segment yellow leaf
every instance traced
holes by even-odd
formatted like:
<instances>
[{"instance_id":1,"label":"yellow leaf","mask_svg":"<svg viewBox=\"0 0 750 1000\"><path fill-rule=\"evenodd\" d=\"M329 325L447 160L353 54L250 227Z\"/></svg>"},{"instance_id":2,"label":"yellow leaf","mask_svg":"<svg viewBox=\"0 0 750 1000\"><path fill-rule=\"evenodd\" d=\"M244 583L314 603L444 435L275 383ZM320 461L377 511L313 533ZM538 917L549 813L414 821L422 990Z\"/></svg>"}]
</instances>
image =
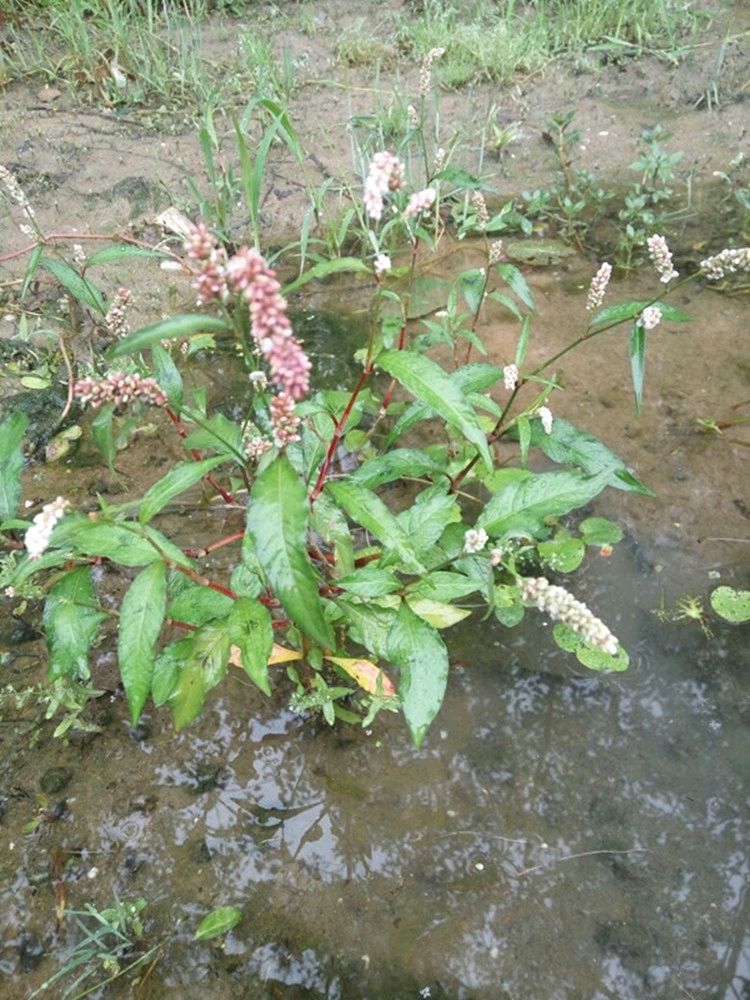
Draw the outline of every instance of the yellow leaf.
<instances>
[{"instance_id":1,"label":"yellow leaf","mask_svg":"<svg viewBox=\"0 0 750 1000\"><path fill-rule=\"evenodd\" d=\"M271 665L302 659L303 654L296 650L290 649L274 643L268 662ZM242 668L241 655L239 647L232 645L230 652L229 662L233 665Z\"/></svg>"},{"instance_id":2,"label":"yellow leaf","mask_svg":"<svg viewBox=\"0 0 750 1000\"><path fill-rule=\"evenodd\" d=\"M449 627L471 615L471 610L459 608L452 605L423 598L408 598L407 602L413 612L433 627L439 629Z\"/></svg>"},{"instance_id":3,"label":"yellow leaf","mask_svg":"<svg viewBox=\"0 0 750 1000\"><path fill-rule=\"evenodd\" d=\"M368 660L357 658L345 658L328 656L326 659L338 665L347 673L365 690L372 694L380 694L386 697L396 696L396 689L393 683L383 670Z\"/></svg>"}]
</instances>

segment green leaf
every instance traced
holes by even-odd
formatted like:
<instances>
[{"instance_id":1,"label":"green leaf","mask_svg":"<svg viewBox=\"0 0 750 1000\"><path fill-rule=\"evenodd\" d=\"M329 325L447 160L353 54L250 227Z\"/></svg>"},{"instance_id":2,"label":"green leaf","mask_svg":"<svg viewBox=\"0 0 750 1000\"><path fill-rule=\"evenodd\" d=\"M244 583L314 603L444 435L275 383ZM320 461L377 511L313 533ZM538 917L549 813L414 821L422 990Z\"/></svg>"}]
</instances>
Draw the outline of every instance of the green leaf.
<instances>
[{"instance_id":1,"label":"green leaf","mask_svg":"<svg viewBox=\"0 0 750 1000\"><path fill-rule=\"evenodd\" d=\"M130 244L116 244L96 251L86 257L85 265L87 269L91 267L118 262L125 259L134 258L166 258L168 255L160 251Z\"/></svg>"},{"instance_id":2,"label":"green leaf","mask_svg":"<svg viewBox=\"0 0 750 1000\"><path fill-rule=\"evenodd\" d=\"M199 715L204 703L205 691L202 665L194 657L194 641L190 639L189 656L185 657L179 665L177 678L169 697L169 702L175 729L179 731L189 724Z\"/></svg>"},{"instance_id":3,"label":"green leaf","mask_svg":"<svg viewBox=\"0 0 750 1000\"><path fill-rule=\"evenodd\" d=\"M112 524L101 521L93 521L84 516L70 515L61 520L55 528L50 541L50 547L57 547L83 555L107 558L122 565L131 567L148 565L160 560L164 555L177 565L190 566L190 560L168 539L153 528L146 527L146 533L155 542L158 549L137 531L118 523Z\"/></svg>"},{"instance_id":4,"label":"green leaf","mask_svg":"<svg viewBox=\"0 0 750 1000\"><path fill-rule=\"evenodd\" d=\"M582 665L596 672L621 672L627 670L629 666L629 657L626 650L622 646L618 647L617 654L613 656L601 649L583 644L576 649L576 657Z\"/></svg>"},{"instance_id":5,"label":"green leaf","mask_svg":"<svg viewBox=\"0 0 750 1000\"><path fill-rule=\"evenodd\" d=\"M412 506L398 515L398 521L420 559L426 559L448 524L458 522L462 519L456 496L448 493L449 483L446 479L424 490L416 497Z\"/></svg>"},{"instance_id":6,"label":"green leaf","mask_svg":"<svg viewBox=\"0 0 750 1000\"><path fill-rule=\"evenodd\" d=\"M53 258L44 258L40 260L40 265L50 272L73 297L91 308L102 316L106 314L106 307L103 296L99 288L87 279L82 277L66 262Z\"/></svg>"},{"instance_id":7,"label":"green leaf","mask_svg":"<svg viewBox=\"0 0 750 1000\"><path fill-rule=\"evenodd\" d=\"M501 624L508 628L516 627L524 617L525 609L519 587L506 584L501 584L494 587L494 612L495 616Z\"/></svg>"},{"instance_id":8,"label":"green leaf","mask_svg":"<svg viewBox=\"0 0 750 1000\"><path fill-rule=\"evenodd\" d=\"M256 554L271 587L292 620L321 646L331 648L335 645L333 634L323 615L323 609L318 593L317 578L307 556L307 529L309 510L307 491L292 467L287 456L282 452L258 476L251 490L247 519L247 531L252 540Z\"/></svg>"},{"instance_id":9,"label":"green leaf","mask_svg":"<svg viewBox=\"0 0 750 1000\"><path fill-rule=\"evenodd\" d=\"M472 407L463 392L451 378L437 363L426 357L406 351L389 351L378 355L377 365L395 378L421 402L433 410L449 424L459 430L477 449L489 468L493 466L492 458L486 436Z\"/></svg>"},{"instance_id":10,"label":"green leaf","mask_svg":"<svg viewBox=\"0 0 750 1000\"><path fill-rule=\"evenodd\" d=\"M474 268L460 274L456 280L456 283L465 302L468 308L472 314L476 314L481 304L486 282L486 278L484 269Z\"/></svg>"},{"instance_id":11,"label":"green leaf","mask_svg":"<svg viewBox=\"0 0 750 1000\"><path fill-rule=\"evenodd\" d=\"M223 906L214 910L201 920L195 934L195 940L209 940L228 932L240 922L242 914L239 908L231 906Z\"/></svg>"},{"instance_id":12,"label":"green leaf","mask_svg":"<svg viewBox=\"0 0 750 1000\"><path fill-rule=\"evenodd\" d=\"M710 596L710 602L714 611L727 621L734 623L740 623L750 620L750 590L735 590L727 586L721 586L712 592Z\"/></svg>"},{"instance_id":13,"label":"green leaf","mask_svg":"<svg viewBox=\"0 0 750 1000\"><path fill-rule=\"evenodd\" d=\"M496 263L495 268L505 283L516 295L533 313L536 309L534 299L531 291L523 275L514 265L507 263Z\"/></svg>"},{"instance_id":14,"label":"green leaf","mask_svg":"<svg viewBox=\"0 0 750 1000\"><path fill-rule=\"evenodd\" d=\"M245 597L235 601L230 618L230 639L239 647L242 666L249 677L268 697L271 693L268 668L268 663L273 647L273 632L271 616L267 608L258 601Z\"/></svg>"},{"instance_id":15,"label":"green leaf","mask_svg":"<svg viewBox=\"0 0 750 1000\"><path fill-rule=\"evenodd\" d=\"M520 415L516 421L516 427L518 436L520 452L520 461L523 466L527 465L528 452L531 440L531 423L528 417L524 415Z\"/></svg>"},{"instance_id":16,"label":"green leaf","mask_svg":"<svg viewBox=\"0 0 750 1000\"><path fill-rule=\"evenodd\" d=\"M576 569L582 563L585 553L585 546L583 540L576 538L566 538L540 542L537 548L540 556L551 569L558 572L569 573Z\"/></svg>"},{"instance_id":17,"label":"green leaf","mask_svg":"<svg viewBox=\"0 0 750 1000\"><path fill-rule=\"evenodd\" d=\"M193 582L180 574L175 574L181 583L180 590L168 606L167 617L171 619L200 627L210 620L224 618L231 612L235 602L232 598L213 589ZM186 585L182 585L183 579Z\"/></svg>"},{"instance_id":18,"label":"green leaf","mask_svg":"<svg viewBox=\"0 0 750 1000\"><path fill-rule=\"evenodd\" d=\"M522 368L526 358L529 343L530 327L530 317L525 316L522 323L516 350L515 363L519 370Z\"/></svg>"},{"instance_id":19,"label":"green leaf","mask_svg":"<svg viewBox=\"0 0 750 1000\"><path fill-rule=\"evenodd\" d=\"M587 644L580 635L566 625L559 623L553 628L553 636L558 647L567 652L573 652L580 663L589 669L599 672L621 672L627 670L629 665L629 658L627 653L621 645L614 656L597 647Z\"/></svg>"},{"instance_id":20,"label":"green leaf","mask_svg":"<svg viewBox=\"0 0 750 1000\"><path fill-rule=\"evenodd\" d=\"M111 359L125 355L135 353L162 341L186 337L199 333L228 331L232 328L227 322L218 318L193 314L180 314L140 329L120 341L106 355Z\"/></svg>"},{"instance_id":21,"label":"green leaf","mask_svg":"<svg viewBox=\"0 0 750 1000\"><path fill-rule=\"evenodd\" d=\"M640 413L642 406L644 377L645 371L645 329L641 322L635 322L630 335L629 349L631 372L636 404L636 410Z\"/></svg>"},{"instance_id":22,"label":"green leaf","mask_svg":"<svg viewBox=\"0 0 750 1000\"><path fill-rule=\"evenodd\" d=\"M159 634L164 616L166 593L166 564L160 560L142 570L132 583L125 594L121 605L118 642L118 654L120 673L129 704L132 725L136 725L150 691L154 665L154 646Z\"/></svg>"},{"instance_id":23,"label":"green leaf","mask_svg":"<svg viewBox=\"0 0 750 1000\"><path fill-rule=\"evenodd\" d=\"M208 622L193 633L194 656L201 668L204 692L209 690L218 684L224 676L227 668L231 644L231 616L227 618Z\"/></svg>"},{"instance_id":24,"label":"green leaf","mask_svg":"<svg viewBox=\"0 0 750 1000\"><path fill-rule=\"evenodd\" d=\"M156 707L161 707L170 699L176 687L180 674L182 664L189 659L193 651L193 644L192 635L184 639L170 643L161 650L155 659L152 680L152 699Z\"/></svg>"},{"instance_id":25,"label":"green leaf","mask_svg":"<svg viewBox=\"0 0 750 1000\"><path fill-rule=\"evenodd\" d=\"M336 563L335 574L338 578L354 572L354 556L353 539L344 515L327 494L323 493L317 497L314 505L311 520L311 526L327 544L333 544Z\"/></svg>"},{"instance_id":26,"label":"green leaf","mask_svg":"<svg viewBox=\"0 0 750 1000\"><path fill-rule=\"evenodd\" d=\"M445 467L422 451L417 449L402 448L380 455L364 463L348 476L349 480L371 489L403 477L415 477L445 473Z\"/></svg>"},{"instance_id":27,"label":"green leaf","mask_svg":"<svg viewBox=\"0 0 750 1000\"><path fill-rule=\"evenodd\" d=\"M181 408L183 400L183 383L181 375L170 354L161 344L157 343L152 346L153 374L158 384L167 396L169 403L178 410Z\"/></svg>"},{"instance_id":28,"label":"green leaf","mask_svg":"<svg viewBox=\"0 0 750 1000\"><path fill-rule=\"evenodd\" d=\"M373 534L388 548L394 551L407 570L416 573L424 572L424 567L420 562L404 528L377 495L356 483L348 481L340 481L326 483L326 490L336 503L340 505L353 520L364 527Z\"/></svg>"},{"instance_id":29,"label":"green leaf","mask_svg":"<svg viewBox=\"0 0 750 1000\"><path fill-rule=\"evenodd\" d=\"M409 597L422 597L441 602L448 602L465 597L479 589L479 583L460 573L445 571L435 571L426 575L409 585L407 592Z\"/></svg>"},{"instance_id":30,"label":"green leaf","mask_svg":"<svg viewBox=\"0 0 750 1000\"><path fill-rule=\"evenodd\" d=\"M478 519L476 526L484 528L493 537L520 535L535 537L545 533L545 518L561 516L588 503L596 497L608 483L606 474L586 477L574 472L561 471L537 474L520 481L510 481L491 499Z\"/></svg>"},{"instance_id":31,"label":"green leaf","mask_svg":"<svg viewBox=\"0 0 750 1000\"><path fill-rule=\"evenodd\" d=\"M437 629L447 628L463 620L471 614L471 610L456 607L448 603L439 602L427 598L413 597L407 597L406 602L413 612L433 627Z\"/></svg>"},{"instance_id":32,"label":"green leaf","mask_svg":"<svg viewBox=\"0 0 750 1000\"><path fill-rule=\"evenodd\" d=\"M30 254L23 280L20 296L22 302L25 298L31 283L38 269L45 246L43 243L39 243Z\"/></svg>"},{"instance_id":33,"label":"green leaf","mask_svg":"<svg viewBox=\"0 0 750 1000\"><path fill-rule=\"evenodd\" d=\"M367 564L354 572L337 580L337 586L361 598L373 598L380 597L400 589L402 585L401 581L391 573L370 564Z\"/></svg>"},{"instance_id":34,"label":"green leaf","mask_svg":"<svg viewBox=\"0 0 750 1000\"><path fill-rule=\"evenodd\" d=\"M299 277L284 287L283 294L287 295L313 280L319 280L335 273L348 272L372 274L371 268L358 258L347 257L320 261Z\"/></svg>"},{"instance_id":35,"label":"green leaf","mask_svg":"<svg viewBox=\"0 0 750 1000\"><path fill-rule=\"evenodd\" d=\"M375 657L388 658L389 654L388 638L396 619L396 612L390 608L385 608L372 604L366 605L339 598L336 603L349 623L351 639L363 646Z\"/></svg>"},{"instance_id":36,"label":"green leaf","mask_svg":"<svg viewBox=\"0 0 750 1000\"><path fill-rule=\"evenodd\" d=\"M21 494L21 483L20 476L24 463L24 458L21 448L23 437L28 425L28 417L21 411L16 411L0 424L0 522L13 517L16 513Z\"/></svg>"},{"instance_id":37,"label":"green leaf","mask_svg":"<svg viewBox=\"0 0 750 1000\"><path fill-rule=\"evenodd\" d=\"M174 498L197 483L208 473L219 465L225 463L227 459L224 455L220 455L197 461L188 461L176 464L164 477L149 488L142 499L139 510L139 521L144 524L148 522Z\"/></svg>"},{"instance_id":38,"label":"green leaf","mask_svg":"<svg viewBox=\"0 0 750 1000\"><path fill-rule=\"evenodd\" d=\"M487 189L487 185L480 179L463 169L455 167L447 167L434 175L433 181L443 181L456 187L471 190Z\"/></svg>"},{"instance_id":39,"label":"green leaf","mask_svg":"<svg viewBox=\"0 0 750 1000\"><path fill-rule=\"evenodd\" d=\"M63 677L89 677L88 651L97 633L100 624L106 617L99 607L92 584L90 567L81 567L65 574L52 588L47 595L43 617L45 636L49 652L49 677L53 679Z\"/></svg>"},{"instance_id":40,"label":"green leaf","mask_svg":"<svg viewBox=\"0 0 750 1000\"><path fill-rule=\"evenodd\" d=\"M579 526L584 542L589 545L612 545L622 540L623 536L622 530L618 524L608 519L601 517L591 517L583 520Z\"/></svg>"},{"instance_id":41,"label":"green leaf","mask_svg":"<svg viewBox=\"0 0 750 1000\"><path fill-rule=\"evenodd\" d=\"M596 437L586 432L580 430L563 418L556 416L553 422L551 434L546 434L539 420L531 421L531 444L541 450L556 463L578 466L586 475L593 475L607 473L607 485L644 495L653 497L655 494L628 472L622 460ZM507 435L512 438L519 436L513 427Z\"/></svg>"},{"instance_id":42,"label":"green leaf","mask_svg":"<svg viewBox=\"0 0 750 1000\"><path fill-rule=\"evenodd\" d=\"M92 436L96 446L110 470L114 472L114 462L117 450L113 430L115 403L108 403L101 407L97 412L91 424Z\"/></svg>"},{"instance_id":43,"label":"green leaf","mask_svg":"<svg viewBox=\"0 0 750 1000\"><path fill-rule=\"evenodd\" d=\"M388 658L399 667L401 672L399 694L405 718L415 744L419 748L442 704L448 679L449 665L446 647L436 631L412 611L406 604L402 603L388 637Z\"/></svg>"},{"instance_id":44,"label":"green leaf","mask_svg":"<svg viewBox=\"0 0 750 1000\"><path fill-rule=\"evenodd\" d=\"M192 430L184 442L185 447L200 450L209 449L237 460L242 454L242 431L240 426L227 418L224 414L217 412L196 429Z\"/></svg>"},{"instance_id":45,"label":"green leaf","mask_svg":"<svg viewBox=\"0 0 750 1000\"><path fill-rule=\"evenodd\" d=\"M634 319L641 314L645 308L653 305L661 311L663 321L682 322L690 322L692 317L688 314L667 303L659 301L653 302L649 300L632 300L616 304L604 308L593 317L590 322L590 326L600 326L620 323Z\"/></svg>"},{"instance_id":46,"label":"green leaf","mask_svg":"<svg viewBox=\"0 0 750 1000\"><path fill-rule=\"evenodd\" d=\"M484 391L489 388L502 377L502 369L497 366L481 362L475 362L458 369L448 376L463 393ZM407 409L394 426L388 435L384 447L388 447L414 425L422 420L436 417L435 411L428 406L420 402L414 402Z\"/></svg>"}]
</instances>

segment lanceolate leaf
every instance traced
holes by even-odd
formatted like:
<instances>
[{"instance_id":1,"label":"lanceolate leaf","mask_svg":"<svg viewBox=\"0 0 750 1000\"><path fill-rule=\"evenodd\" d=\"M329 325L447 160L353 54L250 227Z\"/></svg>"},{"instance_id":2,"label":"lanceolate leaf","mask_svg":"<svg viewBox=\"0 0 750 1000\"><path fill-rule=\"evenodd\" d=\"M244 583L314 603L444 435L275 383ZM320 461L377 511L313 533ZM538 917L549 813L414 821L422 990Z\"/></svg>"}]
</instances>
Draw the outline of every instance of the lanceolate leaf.
<instances>
[{"instance_id":1,"label":"lanceolate leaf","mask_svg":"<svg viewBox=\"0 0 750 1000\"><path fill-rule=\"evenodd\" d=\"M392 697L396 695L396 690L391 680L383 670L368 660L359 658L347 658L327 656L326 660L334 663L350 676L365 690L372 694L379 694L384 697Z\"/></svg>"},{"instance_id":2,"label":"lanceolate leaf","mask_svg":"<svg viewBox=\"0 0 750 1000\"><path fill-rule=\"evenodd\" d=\"M284 287L284 294L287 295L312 280L320 280L334 273L348 272L363 273L371 273L371 269L358 258L346 257L320 261L302 275Z\"/></svg>"},{"instance_id":3,"label":"lanceolate leaf","mask_svg":"<svg viewBox=\"0 0 750 1000\"><path fill-rule=\"evenodd\" d=\"M56 258L43 258L39 265L48 270L73 297L102 315L106 314L106 308L101 291L89 280L80 276L69 264Z\"/></svg>"},{"instance_id":4,"label":"lanceolate leaf","mask_svg":"<svg viewBox=\"0 0 750 1000\"><path fill-rule=\"evenodd\" d=\"M92 434L95 444L110 470L114 472L114 460L116 456L116 447L113 430L113 424L115 403L108 403L98 410L91 424Z\"/></svg>"},{"instance_id":5,"label":"lanceolate leaf","mask_svg":"<svg viewBox=\"0 0 750 1000\"><path fill-rule=\"evenodd\" d=\"M187 314L180 314L138 330L117 343L108 353L109 358L114 358L129 354L135 353L162 341L185 337L200 333L222 332L230 329L227 322L215 317Z\"/></svg>"},{"instance_id":6,"label":"lanceolate leaf","mask_svg":"<svg viewBox=\"0 0 750 1000\"><path fill-rule=\"evenodd\" d=\"M273 632L270 612L260 602L251 598L242 598L234 602L231 617L230 634L231 640L239 647L242 666L253 682L267 695L271 694L268 671L268 664L273 646Z\"/></svg>"},{"instance_id":7,"label":"lanceolate leaf","mask_svg":"<svg viewBox=\"0 0 750 1000\"><path fill-rule=\"evenodd\" d=\"M635 322L630 336L629 348L631 371L637 412L641 412L642 406L644 377L645 373L645 328L641 322Z\"/></svg>"},{"instance_id":8,"label":"lanceolate leaf","mask_svg":"<svg viewBox=\"0 0 750 1000\"><path fill-rule=\"evenodd\" d=\"M165 393L171 405L179 410L182 405L183 397L183 383L181 375L170 354L161 344L157 343L152 346L152 359L154 376L160 387Z\"/></svg>"},{"instance_id":9,"label":"lanceolate leaf","mask_svg":"<svg viewBox=\"0 0 750 1000\"><path fill-rule=\"evenodd\" d=\"M210 940L227 932L239 923L242 915L240 910L236 907L230 906L223 906L214 910L201 920L195 934L195 940Z\"/></svg>"},{"instance_id":10,"label":"lanceolate leaf","mask_svg":"<svg viewBox=\"0 0 750 1000\"><path fill-rule=\"evenodd\" d=\"M502 278L505 283L531 311L535 311L535 305L532 293L525 279L520 271L514 265L507 263L496 263L495 268Z\"/></svg>"},{"instance_id":11,"label":"lanceolate leaf","mask_svg":"<svg viewBox=\"0 0 750 1000\"><path fill-rule=\"evenodd\" d=\"M491 387L502 377L502 368L487 363L477 362L462 367L449 375L450 380L465 394L472 392L481 392ZM436 413L434 409L422 402L413 402L397 421L386 439L385 446L387 448L415 424L422 420L435 417Z\"/></svg>"},{"instance_id":12,"label":"lanceolate leaf","mask_svg":"<svg viewBox=\"0 0 750 1000\"><path fill-rule=\"evenodd\" d=\"M166 565L160 560L140 572L130 586L123 599L121 607L118 646L119 667L129 704L132 724L137 722L151 688L154 660L154 646L160 631L164 615L166 592Z\"/></svg>"},{"instance_id":13,"label":"lanceolate leaf","mask_svg":"<svg viewBox=\"0 0 750 1000\"><path fill-rule=\"evenodd\" d=\"M417 449L397 449L369 460L348 476L349 480L371 489L403 477L413 477L439 474L445 471L443 466L424 452Z\"/></svg>"},{"instance_id":14,"label":"lanceolate leaf","mask_svg":"<svg viewBox=\"0 0 750 1000\"><path fill-rule=\"evenodd\" d=\"M325 647L333 647L335 643L331 629L324 617L315 574L306 554L309 507L307 491L283 452L275 458L258 476L252 488L247 519L247 531L253 542L256 554L271 587L292 620L319 644Z\"/></svg>"},{"instance_id":15,"label":"lanceolate leaf","mask_svg":"<svg viewBox=\"0 0 750 1000\"><path fill-rule=\"evenodd\" d=\"M670 304L659 301L654 302L647 300L632 300L606 307L598 312L590 321L590 326L600 326L625 322L639 316L645 308L652 305L659 309L664 321L679 322L687 322L691 321L691 316L683 311L678 309Z\"/></svg>"},{"instance_id":16,"label":"lanceolate leaf","mask_svg":"<svg viewBox=\"0 0 750 1000\"><path fill-rule=\"evenodd\" d=\"M429 727L442 705L449 671L449 663L446 648L438 633L403 603L388 637L389 658L401 669L399 694L405 717L416 746L420 746Z\"/></svg>"},{"instance_id":17,"label":"lanceolate leaf","mask_svg":"<svg viewBox=\"0 0 750 1000\"><path fill-rule=\"evenodd\" d=\"M21 493L20 475L24 462L21 443L28 424L28 418L21 410L11 414L0 426L0 522L15 516Z\"/></svg>"},{"instance_id":18,"label":"lanceolate leaf","mask_svg":"<svg viewBox=\"0 0 750 1000\"><path fill-rule=\"evenodd\" d=\"M563 471L537 474L527 479L509 482L491 499L477 521L477 527L482 527L493 537L520 535L535 537L547 533L543 523L547 517L558 517L586 504L596 497L607 484L607 474L588 477L572 472Z\"/></svg>"},{"instance_id":19,"label":"lanceolate leaf","mask_svg":"<svg viewBox=\"0 0 750 1000\"><path fill-rule=\"evenodd\" d=\"M408 571L416 573L424 572L424 567L419 561L405 530L376 494L355 483L342 481L327 483L326 489L333 498L349 515L352 519L372 533L387 547L395 552Z\"/></svg>"},{"instance_id":20,"label":"lanceolate leaf","mask_svg":"<svg viewBox=\"0 0 750 1000\"><path fill-rule=\"evenodd\" d=\"M107 616L100 610L95 596L89 567L81 567L65 574L50 591L46 599L43 617L47 644L50 656L49 665L49 678L89 676L88 651L102 620Z\"/></svg>"},{"instance_id":21,"label":"lanceolate leaf","mask_svg":"<svg viewBox=\"0 0 750 1000\"><path fill-rule=\"evenodd\" d=\"M220 455L198 461L190 461L179 463L172 468L162 479L149 488L142 500L139 511L139 519L142 523L146 523L174 498L201 480L206 474L219 465L227 461L226 456Z\"/></svg>"},{"instance_id":22,"label":"lanceolate leaf","mask_svg":"<svg viewBox=\"0 0 750 1000\"><path fill-rule=\"evenodd\" d=\"M622 460L596 437L586 432L580 430L563 418L555 417L550 435L546 433L538 420L530 421L531 435L530 443L539 448L552 460L561 464L575 465L588 475L608 472L607 485L648 496L654 496L653 492L629 473ZM513 429L509 433L509 437L518 437L518 432ZM621 473L625 473L627 478L622 478Z\"/></svg>"},{"instance_id":23,"label":"lanceolate leaf","mask_svg":"<svg viewBox=\"0 0 750 1000\"><path fill-rule=\"evenodd\" d=\"M163 258L168 255L156 250L129 244L118 244L103 248L89 255L86 259L86 268L106 264L115 263L128 258Z\"/></svg>"},{"instance_id":24,"label":"lanceolate leaf","mask_svg":"<svg viewBox=\"0 0 750 1000\"><path fill-rule=\"evenodd\" d=\"M395 378L420 401L432 409L448 423L460 431L468 441L475 446L490 469L493 464L486 436L472 407L464 393L437 363L426 357L407 351L388 351L378 355L377 364Z\"/></svg>"},{"instance_id":25,"label":"lanceolate leaf","mask_svg":"<svg viewBox=\"0 0 750 1000\"><path fill-rule=\"evenodd\" d=\"M91 520L87 517L71 515L64 518L54 529L50 543L50 548L60 547L64 550L87 556L103 557L125 566L145 566L160 560L165 556L173 563L190 567L190 560L168 539L154 528L145 525L142 530L155 544L151 543L136 530L126 527L122 524Z\"/></svg>"}]
</instances>

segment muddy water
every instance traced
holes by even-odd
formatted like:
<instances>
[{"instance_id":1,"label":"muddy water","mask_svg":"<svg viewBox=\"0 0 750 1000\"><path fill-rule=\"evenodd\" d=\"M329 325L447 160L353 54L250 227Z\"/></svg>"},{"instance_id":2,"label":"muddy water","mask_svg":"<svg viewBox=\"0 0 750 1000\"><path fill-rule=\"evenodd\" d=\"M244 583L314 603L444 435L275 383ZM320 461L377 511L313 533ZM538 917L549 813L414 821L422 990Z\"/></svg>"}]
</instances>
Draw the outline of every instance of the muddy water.
<instances>
[{"instance_id":1,"label":"muddy water","mask_svg":"<svg viewBox=\"0 0 750 1000\"><path fill-rule=\"evenodd\" d=\"M102 734L65 745L11 717L2 724L5 804L0 872L1 996L25 999L70 952L78 933L67 921L55 932L55 882L71 908L110 905L114 898L147 898L147 944L163 943L159 959L136 995L141 998L337 998L341 1000L404 1000L422 995L449 1000L672 1000L677 997L730 998L750 996L750 955L747 839L750 696L746 631L712 622L710 638L693 621L661 622L652 611L688 593L705 596L716 581L747 586L747 453L741 428L716 441L695 433L696 416L726 417L747 397L748 359L740 347L747 302L706 293L677 303L697 316L690 328L660 328L650 351L644 416L632 416L624 341L602 338L558 371L568 390L553 400L553 410L600 434L659 495L654 502L609 491L593 509L624 521L627 537L611 559L591 558L573 579L575 590L610 623L631 653L631 671L609 677L585 674L553 646L547 623L532 616L512 633L472 619L447 635L454 667L444 709L420 752L413 749L397 717L379 717L370 733L343 726L334 730L289 713L283 681L268 702L237 671L219 688L199 722L175 737L163 712L151 711L135 734L128 728L122 697L113 691L96 704ZM564 344L581 314L584 271L530 272L542 317L531 360ZM240 905L244 918L221 947L191 941L197 922L209 908ZM2 677L18 686L40 679L44 656L38 644L15 639ZM69 782L49 797L48 816L33 834L22 829L39 811L40 782L52 767L70 768ZM512 325L490 314L484 332L496 358L511 354ZM205 515L187 515L172 523L182 545L205 533ZM112 676L113 654L105 643L95 652L95 680ZM38 470L33 491L55 494L58 470ZM646 277L616 291L616 297L646 296ZM337 381L341 346L324 348ZM230 511L211 535L232 529ZM220 577L228 567L217 559L208 571ZM98 996L128 996L117 984Z\"/></svg>"}]
</instances>

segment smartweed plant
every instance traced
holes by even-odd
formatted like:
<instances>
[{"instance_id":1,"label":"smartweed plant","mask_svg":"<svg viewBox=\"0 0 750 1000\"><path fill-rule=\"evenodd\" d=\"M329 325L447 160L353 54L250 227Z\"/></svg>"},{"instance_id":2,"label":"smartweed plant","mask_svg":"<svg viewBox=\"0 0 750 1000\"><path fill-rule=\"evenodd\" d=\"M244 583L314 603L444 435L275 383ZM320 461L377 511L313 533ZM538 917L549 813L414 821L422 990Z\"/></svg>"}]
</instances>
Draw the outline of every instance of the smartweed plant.
<instances>
[{"instance_id":1,"label":"smartweed plant","mask_svg":"<svg viewBox=\"0 0 750 1000\"><path fill-rule=\"evenodd\" d=\"M649 235L646 248L660 285L651 299L604 305L612 266L601 263L568 344L533 366L526 357L537 316L533 295L521 272L503 259L502 244L486 233L492 221L478 184L449 167L425 116L436 49L423 62L413 128L418 150L409 170L397 152L379 148L368 161L361 188L351 188L354 212L364 230L361 255L318 260L284 288L257 245L227 248L203 222L189 232L180 264L192 275L198 309L128 333L121 309L108 308L89 272L101 259L151 251L138 245L113 246L70 261L57 242L33 229L26 280L42 265L86 308L104 318L115 338L105 371L69 374L70 398L95 411L91 432L107 463L114 464L116 421L147 410L182 439L187 453L137 500L84 513L62 496L45 501L29 521L19 516L25 415L14 412L0 428L0 527L8 553L1 582L11 600L30 586L43 588L51 677L88 677L88 653L105 623L116 629L120 674L134 725L147 705L168 706L178 729L199 716L207 693L237 666L267 695L286 663L296 709L367 726L382 709L401 711L418 746L440 709L448 682L450 653L440 632L475 613L493 617L505 627L515 627L532 607L555 620L554 641L592 671L624 670L629 656L608 626L554 578L576 571L590 549L607 552L621 537L619 526L601 517L570 518L608 487L644 496L652 493L603 442L554 413L555 363L583 344L625 325L636 407L643 398L647 341L658 324L690 319L665 299L689 280L718 280L750 270L750 248L726 249L681 278L663 235ZM369 289L368 326L356 383L347 391L314 388L314 366L291 326L286 299L307 282L348 271ZM484 262L454 275L440 308L418 326L407 319L422 270L444 234L443 197L466 186L471 207L461 229L483 248ZM247 397L240 420L207 406L205 390L185 386L178 365L186 339L210 334L233 338L247 371ZM211 512L189 550L169 538L163 516L170 503L201 481L232 511L244 507L242 524L215 538ZM501 304L518 323L515 347L507 356L489 359L479 332L481 314L490 302ZM216 580L204 566L208 555L224 548L233 553L228 574ZM127 586L118 610L103 599L109 573L118 573ZM29 203L7 172L4 184L28 225ZM527 463L533 448L561 468L535 473ZM510 443L517 447L515 465L498 451ZM440 344L444 365L427 352ZM423 432L428 424L440 433L428 438Z\"/></svg>"}]
</instances>

